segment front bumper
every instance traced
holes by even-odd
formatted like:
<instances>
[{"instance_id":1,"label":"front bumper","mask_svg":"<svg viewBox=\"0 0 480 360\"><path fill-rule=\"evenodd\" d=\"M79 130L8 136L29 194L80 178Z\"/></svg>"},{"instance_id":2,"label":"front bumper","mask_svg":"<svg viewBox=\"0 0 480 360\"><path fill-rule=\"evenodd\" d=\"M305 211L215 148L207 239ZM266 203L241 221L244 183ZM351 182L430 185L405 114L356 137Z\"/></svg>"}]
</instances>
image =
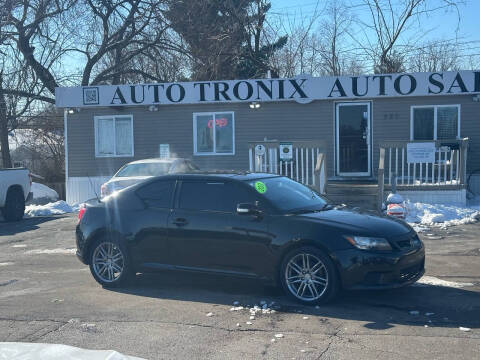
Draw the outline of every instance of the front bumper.
<instances>
[{"instance_id":1,"label":"front bumper","mask_svg":"<svg viewBox=\"0 0 480 360\"><path fill-rule=\"evenodd\" d=\"M423 276L425 269L425 250L422 244L422 247L405 252L378 253L352 249L335 252L335 259L338 265L339 271L344 289L380 289L393 288L405 286L413 283Z\"/></svg>"}]
</instances>

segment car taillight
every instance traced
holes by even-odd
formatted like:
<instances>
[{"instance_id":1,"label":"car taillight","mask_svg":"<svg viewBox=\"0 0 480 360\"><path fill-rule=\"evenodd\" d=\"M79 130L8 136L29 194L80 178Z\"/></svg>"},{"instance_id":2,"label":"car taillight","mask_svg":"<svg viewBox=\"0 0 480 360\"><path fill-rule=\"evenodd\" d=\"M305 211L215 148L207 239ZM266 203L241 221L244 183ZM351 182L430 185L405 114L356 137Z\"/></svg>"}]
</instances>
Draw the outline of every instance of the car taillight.
<instances>
[{"instance_id":1,"label":"car taillight","mask_svg":"<svg viewBox=\"0 0 480 360\"><path fill-rule=\"evenodd\" d=\"M33 183L32 178L32 174L30 173L28 174L30 182L30 186L32 186L32 181Z\"/></svg>"},{"instance_id":2,"label":"car taillight","mask_svg":"<svg viewBox=\"0 0 480 360\"><path fill-rule=\"evenodd\" d=\"M84 206L80 208L78 215L78 222L79 224L84 215L86 211L86 207Z\"/></svg>"},{"instance_id":3,"label":"car taillight","mask_svg":"<svg viewBox=\"0 0 480 360\"><path fill-rule=\"evenodd\" d=\"M101 197L104 197L108 195L107 192L107 187L104 183L102 186L101 184Z\"/></svg>"}]
</instances>

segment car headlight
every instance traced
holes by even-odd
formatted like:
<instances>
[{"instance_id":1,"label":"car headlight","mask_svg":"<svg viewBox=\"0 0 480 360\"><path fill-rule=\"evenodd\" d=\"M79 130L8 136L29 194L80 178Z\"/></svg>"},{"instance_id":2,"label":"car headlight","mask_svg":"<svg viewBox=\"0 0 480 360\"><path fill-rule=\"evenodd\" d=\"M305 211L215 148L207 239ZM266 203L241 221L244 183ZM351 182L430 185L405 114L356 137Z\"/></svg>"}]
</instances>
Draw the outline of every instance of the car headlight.
<instances>
[{"instance_id":1,"label":"car headlight","mask_svg":"<svg viewBox=\"0 0 480 360\"><path fill-rule=\"evenodd\" d=\"M345 239L354 246L359 249L366 250L374 250L389 251L393 249L387 240L383 238L370 237L354 236L345 236Z\"/></svg>"},{"instance_id":2,"label":"car headlight","mask_svg":"<svg viewBox=\"0 0 480 360\"><path fill-rule=\"evenodd\" d=\"M417 234L416 233L412 239L412 246L415 247L421 247L422 245L422 243Z\"/></svg>"}]
</instances>

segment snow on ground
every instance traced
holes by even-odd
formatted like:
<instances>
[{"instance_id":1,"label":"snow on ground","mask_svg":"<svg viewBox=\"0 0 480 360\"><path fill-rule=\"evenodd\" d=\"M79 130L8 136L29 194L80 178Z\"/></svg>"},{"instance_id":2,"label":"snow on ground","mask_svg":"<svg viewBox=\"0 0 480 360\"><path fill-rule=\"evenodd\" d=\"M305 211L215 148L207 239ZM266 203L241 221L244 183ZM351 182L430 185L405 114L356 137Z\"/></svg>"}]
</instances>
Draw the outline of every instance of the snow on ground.
<instances>
[{"instance_id":1,"label":"snow on ground","mask_svg":"<svg viewBox=\"0 0 480 360\"><path fill-rule=\"evenodd\" d=\"M42 184L34 182L32 182L31 190L33 194L33 199L47 198L55 201L59 199L59 197L58 193L54 190Z\"/></svg>"},{"instance_id":2,"label":"snow on ground","mask_svg":"<svg viewBox=\"0 0 480 360\"><path fill-rule=\"evenodd\" d=\"M55 202L44 205L30 205L26 206L25 211L25 217L46 216L63 214L68 213L77 212L79 207L76 205L69 206L65 201L61 200L56 202Z\"/></svg>"},{"instance_id":3,"label":"snow on ground","mask_svg":"<svg viewBox=\"0 0 480 360\"><path fill-rule=\"evenodd\" d=\"M427 286L425 285L440 286L446 287L461 288L470 286L474 286L474 284L472 283L467 283L448 281L444 280L431 276L423 276L422 278L417 281L414 285L419 286Z\"/></svg>"},{"instance_id":4,"label":"snow on ground","mask_svg":"<svg viewBox=\"0 0 480 360\"><path fill-rule=\"evenodd\" d=\"M142 360L141 358L124 355L112 350L89 350L76 347L59 344L33 343L7 342L0 342L0 359L19 360L61 360L65 359L88 360Z\"/></svg>"},{"instance_id":5,"label":"snow on ground","mask_svg":"<svg viewBox=\"0 0 480 360\"><path fill-rule=\"evenodd\" d=\"M55 249L37 249L26 251L25 254L36 254L34 255L43 254L75 254L76 250L77 249L71 248L73 249L67 249L57 248Z\"/></svg>"},{"instance_id":6,"label":"snow on ground","mask_svg":"<svg viewBox=\"0 0 480 360\"><path fill-rule=\"evenodd\" d=\"M480 219L480 208L476 207L460 207L452 205L417 203L413 203L407 202L406 205L408 211L406 221L415 228L416 232L426 230L430 227L440 227L444 228L456 225L475 223Z\"/></svg>"}]
</instances>

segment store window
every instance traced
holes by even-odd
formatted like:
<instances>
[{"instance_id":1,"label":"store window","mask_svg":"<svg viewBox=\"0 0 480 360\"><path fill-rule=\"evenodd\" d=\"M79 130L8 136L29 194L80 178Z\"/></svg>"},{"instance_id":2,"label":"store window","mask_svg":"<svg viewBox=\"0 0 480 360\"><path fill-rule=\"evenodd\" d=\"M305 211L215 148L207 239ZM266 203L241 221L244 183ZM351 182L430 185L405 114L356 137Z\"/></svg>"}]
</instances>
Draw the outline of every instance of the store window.
<instances>
[{"instance_id":1,"label":"store window","mask_svg":"<svg viewBox=\"0 0 480 360\"><path fill-rule=\"evenodd\" d=\"M133 117L130 115L124 115L120 116L95 116L95 149L96 157L126 157L133 156Z\"/></svg>"},{"instance_id":2,"label":"store window","mask_svg":"<svg viewBox=\"0 0 480 360\"><path fill-rule=\"evenodd\" d=\"M435 106L415 106L411 108L411 140L432 140L455 139L460 137L460 105L437 105Z\"/></svg>"},{"instance_id":3,"label":"store window","mask_svg":"<svg viewBox=\"0 0 480 360\"><path fill-rule=\"evenodd\" d=\"M234 155L235 142L234 129L234 112L213 112L211 113L194 113L193 118L193 128L194 132L193 136L194 140L194 155Z\"/></svg>"}]
</instances>

